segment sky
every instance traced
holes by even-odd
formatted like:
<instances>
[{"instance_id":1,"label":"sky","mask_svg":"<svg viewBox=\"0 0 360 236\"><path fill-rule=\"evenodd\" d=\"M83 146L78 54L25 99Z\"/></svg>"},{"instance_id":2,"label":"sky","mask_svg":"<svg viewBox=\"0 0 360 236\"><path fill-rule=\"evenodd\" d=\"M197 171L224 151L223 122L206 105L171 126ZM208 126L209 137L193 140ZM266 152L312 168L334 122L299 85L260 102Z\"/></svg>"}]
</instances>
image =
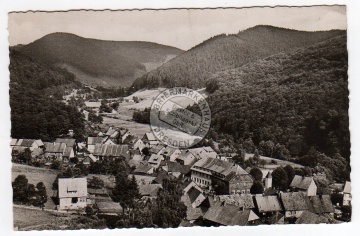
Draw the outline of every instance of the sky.
<instances>
[{"instance_id":1,"label":"sky","mask_svg":"<svg viewBox=\"0 0 360 236\"><path fill-rule=\"evenodd\" d=\"M125 41L145 41L154 42L187 50L209 38L219 34L232 34L257 25L270 25L299 30L309 31L343 29L347 29L346 6L314 6L312 7L260 7L236 9L187 9L165 10L93 11L43 12L10 13L8 25L9 33L9 42L11 46L19 44L28 44L48 34L56 32L63 32L72 33L84 37L106 40Z\"/></svg>"}]
</instances>

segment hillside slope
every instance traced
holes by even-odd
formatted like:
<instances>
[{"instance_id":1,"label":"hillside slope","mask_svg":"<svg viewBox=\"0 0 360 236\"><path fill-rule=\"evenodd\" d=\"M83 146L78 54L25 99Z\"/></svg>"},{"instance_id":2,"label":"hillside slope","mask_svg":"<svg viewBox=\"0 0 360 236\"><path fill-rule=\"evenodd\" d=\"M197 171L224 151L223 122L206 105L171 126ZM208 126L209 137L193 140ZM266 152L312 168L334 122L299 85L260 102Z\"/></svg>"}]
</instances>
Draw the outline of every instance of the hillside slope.
<instances>
[{"instance_id":1,"label":"hillside slope","mask_svg":"<svg viewBox=\"0 0 360 236\"><path fill-rule=\"evenodd\" d=\"M245 64L280 52L284 52L295 48L309 45L315 43L340 35L345 35L345 31L338 30L319 32L306 32L286 29L269 26L257 26L233 35L220 35L212 38L200 44L154 70L137 79L133 84L136 90L143 88L183 86L194 88L200 88L205 86L207 80L214 72L239 67Z\"/></svg>"},{"instance_id":2,"label":"hillside slope","mask_svg":"<svg viewBox=\"0 0 360 236\"><path fill-rule=\"evenodd\" d=\"M27 45L23 45L17 48L20 52L36 59L63 67L74 73L79 80L90 85L113 86L128 86L137 77L159 66L174 57L182 53L182 50L173 47L147 42L124 42L97 40L80 37L76 35L67 33L52 33L41 38Z\"/></svg>"},{"instance_id":3,"label":"hillside slope","mask_svg":"<svg viewBox=\"0 0 360 236\"><path fill-rule=\"evenodd\" d=\"M67 134L69 129L73 129L76 134L76 138L80 140L84 132L84 126L82 114L74 107L66 105L62 102L55 99L61 98L65 90L71 90L82 85L74 80L75 76L67 71L63 69L42 64L14 50L10 50L10 63L9 67L10 73L10 96L11 118L11 138L40 138L44 141L52 141L56 138L62 135Z\"/></svg>"},{"instance_id":4,"label":"hillside slope","mask_svg":"<svg viewBox=\"0 0 360 236\"><path fill-rule=\"evenodd\" d=\"M296 49L288 53L282 53L248 64L236 69L219 72L213 79L217 85L215 91L209 96L208 101L212 110L212 127L216 132L230 134L240 143L244 140L251 138L256 145L269 141L275 144L284 145L292 157L310 155L311 146L316 150L329 156L334 157L340 154L349 161L350 154L350 139L348 110L349 106L347 51L346 36L339 36L311 46L307 48ZM318 160L312 157L304 161L303 164L315 166ZM345 173L332 173L338 177ZM341 169L333 167L334 170Z\"/></svg>"}]
</instances>

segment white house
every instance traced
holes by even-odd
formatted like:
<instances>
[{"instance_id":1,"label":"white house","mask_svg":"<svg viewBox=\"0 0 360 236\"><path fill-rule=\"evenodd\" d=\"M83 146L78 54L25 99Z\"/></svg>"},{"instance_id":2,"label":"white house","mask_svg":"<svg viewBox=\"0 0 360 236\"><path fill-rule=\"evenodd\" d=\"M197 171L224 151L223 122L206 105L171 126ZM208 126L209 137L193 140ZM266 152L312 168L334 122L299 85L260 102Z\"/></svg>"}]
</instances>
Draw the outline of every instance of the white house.
<instances>
[{"instance_id":1,"label":"white house","mask_svg":"<svg viewBox=\"0 0 360 236\"><path fill-rule=\"evenodd\" d=\"M178 148L174 148L169 146L167 147L161 151L161 155L166 159L164 160L168 160L172 162L175 162L177 157L181 154L181 152Z\"/></svg>"},{"instance_id":2,"label":"white house","mask_svg":"<svg viewBox=\"0 0 360 236\"><path fill-rule=\"evenodd\" d=\"M346 181L343 192L343 205L347 206L351 205L352 196L351 195L351 182L347 181Z\"/></svg>"},{"instance_id":3,"label":"white house","mask_svg":"<svg viewBox=\"0 0 360 236\"><path fill-rule=\"evenodd\" d=\"M73 210L85 208L87 204L87 195L88 197L87 188L87 179L85 178L59 178L58 181L58 188L59 206L59 210Z\"/></svg>"},{"instance_id":4,"label":"white house","mask_svg":"<svg viewBox=\"0 0 360 236\"><path fill-rule=\"evenodd\" d=\"M298 191L304 192L308 195L306 196L315 196L317 192L317 187L313 178L314 177L307 177L296 175L295 175L290 185L290 186L293 190Z\"/></svg>"}]
</instances>

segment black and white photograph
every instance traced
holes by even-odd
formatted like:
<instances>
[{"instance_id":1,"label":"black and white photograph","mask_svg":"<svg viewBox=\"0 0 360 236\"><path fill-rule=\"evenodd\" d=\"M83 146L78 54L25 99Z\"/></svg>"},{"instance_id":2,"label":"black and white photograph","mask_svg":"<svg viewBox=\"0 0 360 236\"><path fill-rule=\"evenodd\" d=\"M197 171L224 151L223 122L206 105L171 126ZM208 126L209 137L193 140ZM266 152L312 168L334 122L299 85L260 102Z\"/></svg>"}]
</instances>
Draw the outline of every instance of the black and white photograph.
<instances>
[{"instance_id":1,"label":"black and white photograph","mask_svg":"<svg viewBox=\"0 0 360 236\"><path fill-rule=\"evenodd\" d=\"M246 226L309 224L349 224L352 220L351 138L349 120L350 92L348 78L348 26L346 5L271 6L232 7L223 6L218 8L108 9L49 10L13 11L8 13L9 75L10 136L4 141L12 150L2 158L11 161L12 213L14 231L151 228Z\"/></svg>"}]
</instances>

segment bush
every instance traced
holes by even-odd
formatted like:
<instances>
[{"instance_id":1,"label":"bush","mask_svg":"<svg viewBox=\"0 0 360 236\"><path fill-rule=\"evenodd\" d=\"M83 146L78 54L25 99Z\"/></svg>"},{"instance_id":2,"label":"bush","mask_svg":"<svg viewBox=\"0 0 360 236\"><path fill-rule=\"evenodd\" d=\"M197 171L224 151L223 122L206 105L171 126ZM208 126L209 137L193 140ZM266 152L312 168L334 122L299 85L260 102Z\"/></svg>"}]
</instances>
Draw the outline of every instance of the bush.
<instances>
[{"instance_id":1,"label":"bush","mask_svg":"<svg viewBox=\"0 0 360 236\"><path fill-rule=\"evenodd\" d=\"M98 177L95 176L91 178L88 182L88 186L89 188L100 189L104 187L104 181Z\"/></svg>"},{"instance_id":2,"label":"bush","mask_svg":"<svg viewBox=\"0 0 360 236\"><path fill-rule=\"evenodd\" d=\"M61 166L61 162L60 161L54 160L50 165L50 167L51 169L60 170Z\"/></svg>"}]
</instances>

